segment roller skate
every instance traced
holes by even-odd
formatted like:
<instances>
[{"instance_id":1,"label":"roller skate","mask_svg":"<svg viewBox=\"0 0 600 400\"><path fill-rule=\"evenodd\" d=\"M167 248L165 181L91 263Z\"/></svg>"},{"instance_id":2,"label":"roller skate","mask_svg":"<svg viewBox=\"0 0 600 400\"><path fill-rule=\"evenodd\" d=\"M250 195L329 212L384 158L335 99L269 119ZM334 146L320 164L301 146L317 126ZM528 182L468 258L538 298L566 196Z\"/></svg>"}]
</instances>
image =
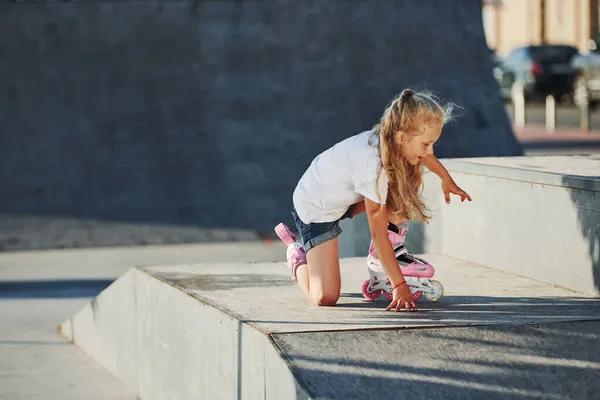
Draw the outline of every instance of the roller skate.
<instances>
[{"instance_id":1,"label":"roller skate","mask_svg":"<svg viewBox=\"0 0 600 400\"><path fill-rule=\"evenodd\" d=\"M416 301L423 296L430 301L435 302L439 300L443 297L444 290L441 283L431 279L435 273L434 267L424 260L414 256L408 253L404 245L405 238L408 231L408 223L406 222L397 226L390 223L388 226L388 235L397 259L412 295L413 299ZM370 279L365 281L362 287L362 292L364 297L370 300L376 300L382 295L389 300L393 300L392 286L377 256L373 242L371 240L367 262L368 270L370 275Z\"/></svg>"},{"instance_id":2,"label":"roller skate","mask_svg":"<svg viewBox=\"0 0 600 400\"><path fill-rule=\"evenodd\" d=\"M286 255L288 266L292 275L291 279L297 283L297 279L296 272L298 267L307 263L306 254L302 245L297 240L295 236L289 228L285 224L281 223L274 228L277 235L284 243L287 246Z\"/></svg>"}]
</instances>

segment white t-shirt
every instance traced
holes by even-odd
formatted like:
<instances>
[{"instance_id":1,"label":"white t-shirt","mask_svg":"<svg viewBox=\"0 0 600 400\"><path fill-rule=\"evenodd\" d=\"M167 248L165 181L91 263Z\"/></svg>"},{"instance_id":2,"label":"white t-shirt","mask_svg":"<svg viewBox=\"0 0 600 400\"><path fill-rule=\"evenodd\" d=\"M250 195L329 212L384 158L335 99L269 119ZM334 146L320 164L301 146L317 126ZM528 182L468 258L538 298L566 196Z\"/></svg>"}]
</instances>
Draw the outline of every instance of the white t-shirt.
<instances>
[{"instance_id":1,"label":"white t-shirt","mask_svg":"<svg viewBox=\"0 0 600 400\"><path fill-rule=\"evenodd\" d=\"M351 205L362 201L365 197L375 202L384 204L387 196L388 180L387 176L383 170L379 182L380 201L377 195L376 180L381 164L378 146L379 140L377 136L372 137L372 131L369 130L348 138L334 145L317 156L303 175L295 188L293 195L293 204L300 219L307 224L314 222L330 222L340 219Z\"/></svg>"}]
</instances>

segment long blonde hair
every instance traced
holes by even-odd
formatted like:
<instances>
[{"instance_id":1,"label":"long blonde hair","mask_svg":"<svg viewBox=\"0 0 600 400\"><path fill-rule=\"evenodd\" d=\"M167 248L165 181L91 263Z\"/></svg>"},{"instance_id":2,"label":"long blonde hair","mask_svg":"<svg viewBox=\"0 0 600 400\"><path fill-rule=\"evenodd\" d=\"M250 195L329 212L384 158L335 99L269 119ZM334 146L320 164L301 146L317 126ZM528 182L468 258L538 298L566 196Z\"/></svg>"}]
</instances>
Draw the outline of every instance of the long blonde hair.
<instances>
[{"instance_id":1,"label":"long blonde hair","mask_svg":"<svg viewBox=\"0 0 600 400\"><path fill-rule=\"evenodd\" d=\"M403 131L410 141L416 136L421 135L425 126L444 126L452 117L453 103L442 104L441 100L433 93L429 91L414 92L410 89L405 89L391 101L385 110L378 124L373 127L373 135L379 138L379 147L382 164L377 176L376 187L379 187L379 183L382 173L386 174L389 180L387 197L385 203L389 213L397 219L405 220L416 219L426 222L430 219L424 203L419 196L422 185L422 168L421 164L411 165L403 156L395 139L397 131Z\"/></svg>"}]
</instances>

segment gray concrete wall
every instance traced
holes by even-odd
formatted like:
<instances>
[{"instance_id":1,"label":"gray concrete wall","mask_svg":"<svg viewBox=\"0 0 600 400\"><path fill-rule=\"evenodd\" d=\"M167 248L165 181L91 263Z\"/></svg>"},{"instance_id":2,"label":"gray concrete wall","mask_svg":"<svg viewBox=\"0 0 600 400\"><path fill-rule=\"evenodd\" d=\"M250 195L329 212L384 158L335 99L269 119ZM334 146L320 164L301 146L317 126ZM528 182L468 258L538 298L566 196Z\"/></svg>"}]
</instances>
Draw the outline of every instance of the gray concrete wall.
<instances>
[{"instance_id":1,"label":"gray concrete wall","mask_svg":"<svg viewBox=\"0 0 600 400\"><path fill-rule=\"evenodd\" d=\"M291 224L291 195L296 182L316 154L336 142L375 124L387 102L406 86L431 88L465 108L465 115L447 128L436 150L441 157L453 157L520 154L493 79L481 19L481 1L407 0L296 2L282 0L260 1L126 1L0 2L0 249L84 246L207 240L205 229L218 228L269 231L281 220Z\"/></svg>"},{"instance_id":2,"label":"gray concrete wall","mask_svg":"<svg viewBox=\"0 0 600 400\"><path fill-rule=\"evenodd\" d=\"M437 176L428 173L425 184L428 189L423 196L436 210L435 218L430 225L420 225L426 239L424 251L428 253L440 253L486 266L503 270L591 295L600 296L600 179L597 175L600 170L600 156L554 156L522 158L443 160L455 181L472 196L473 201L461 203L455 196L449 205L444 203Z\"/></svg>"}]
</instances>

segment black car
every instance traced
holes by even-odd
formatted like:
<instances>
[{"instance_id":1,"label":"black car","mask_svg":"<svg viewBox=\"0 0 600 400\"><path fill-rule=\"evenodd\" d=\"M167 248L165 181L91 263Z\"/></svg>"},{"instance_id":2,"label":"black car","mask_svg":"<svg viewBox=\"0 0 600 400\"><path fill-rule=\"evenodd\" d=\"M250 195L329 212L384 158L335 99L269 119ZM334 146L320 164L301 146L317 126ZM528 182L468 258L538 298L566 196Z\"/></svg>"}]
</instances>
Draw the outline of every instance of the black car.
<instances>
[{"instance_id":1,"label":"black car","mask_svg":"<svg viewBox=\"0 0 600 400\"><path fill-rule=\"evenodd\" d=\"M600 35L594 40L590 40L588 47L590 51L588 54L580 54L572 60L572 67L574 71L574 101L577 105L581 106L585 105L591 108L595 107L600 101L600 47L599 49Z\"/></svg>"},{"instance_id":2,"label":"black car","mask_svg":"<svg viewBox=\"0 0 600 400\"><path fill-rule=\"evenodd\" d=\"M551 93L557 99L571 98L573 91L573 82L574 76L571 62L573 58L579 54L578 49L570 45L550 44L544 44L519 47L514 49L504 57L494 71L494 75L500 87L502 99L510 99L512 91L522 92L527 100L541 100Z\"/></svg>"}]
</instances>

